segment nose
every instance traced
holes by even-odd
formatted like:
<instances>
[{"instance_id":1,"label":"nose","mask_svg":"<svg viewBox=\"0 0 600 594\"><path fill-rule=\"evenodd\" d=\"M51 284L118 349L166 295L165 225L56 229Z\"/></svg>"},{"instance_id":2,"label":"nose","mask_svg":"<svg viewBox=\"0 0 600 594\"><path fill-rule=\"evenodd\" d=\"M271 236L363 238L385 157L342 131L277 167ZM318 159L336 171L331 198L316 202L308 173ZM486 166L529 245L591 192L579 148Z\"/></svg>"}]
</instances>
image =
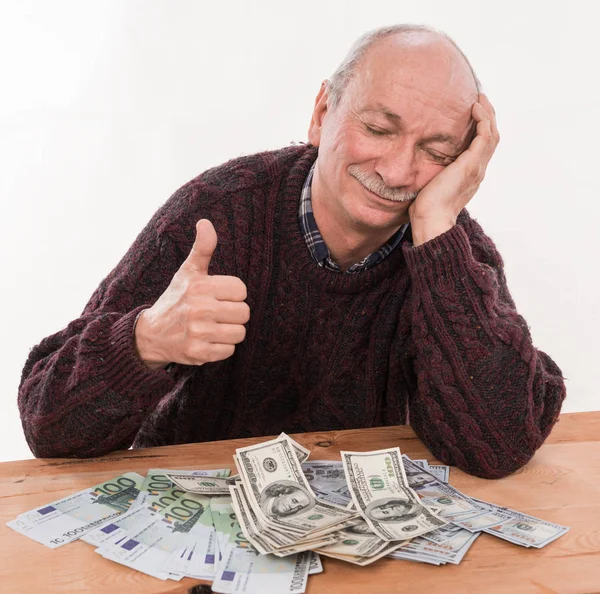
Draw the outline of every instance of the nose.
<instances>
[{"instance_id":1,"label":"nose","mask_svg":"<svg viewBox=\"0 0 600 594\"><path fill-rule=\"evenodd\" d=\"M414 189L414 185L417 175L417 166L414 145L406 138L400 142L391 144L385 148L385 152L376 160L375 171L379 174L386 185L390 188L399 188Z\"/></svg>"}]
</instances>

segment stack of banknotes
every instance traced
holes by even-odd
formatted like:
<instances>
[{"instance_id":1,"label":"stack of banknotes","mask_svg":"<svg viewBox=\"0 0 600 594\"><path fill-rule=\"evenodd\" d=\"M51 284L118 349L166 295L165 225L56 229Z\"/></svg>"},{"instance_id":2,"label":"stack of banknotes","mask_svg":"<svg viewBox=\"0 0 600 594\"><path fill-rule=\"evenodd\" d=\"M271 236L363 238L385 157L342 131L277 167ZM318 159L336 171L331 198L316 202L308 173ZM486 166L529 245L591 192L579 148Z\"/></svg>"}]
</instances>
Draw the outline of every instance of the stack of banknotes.
<instances>
[{"instance_id":1,"label":"stack of banknotes","mask_svg":"<svg viewBox=\"0 0 600 594\"><path fill-rule=\"evenodd\" d=\"M133 471L20 515L6 525L48 547L56 548L79 539L95 547L97 553L110 560L161 579L179 580L185 576L212 581L213 592L233 593L305 592L308 576L323 571L320 554L362 566L384 557L435 564L459 563L482 532L525 547L543 547L567 532L568 528L465 495L448 484L449 467L429 465L426 460L412 460L396 447L370 452L341 452L342 461L308 461L309 451L283 433L278 438L236 450L234 459L238 474L230 477L230 470L183 470L151 469L145 477Z\"/></svg>"}]
</instances>

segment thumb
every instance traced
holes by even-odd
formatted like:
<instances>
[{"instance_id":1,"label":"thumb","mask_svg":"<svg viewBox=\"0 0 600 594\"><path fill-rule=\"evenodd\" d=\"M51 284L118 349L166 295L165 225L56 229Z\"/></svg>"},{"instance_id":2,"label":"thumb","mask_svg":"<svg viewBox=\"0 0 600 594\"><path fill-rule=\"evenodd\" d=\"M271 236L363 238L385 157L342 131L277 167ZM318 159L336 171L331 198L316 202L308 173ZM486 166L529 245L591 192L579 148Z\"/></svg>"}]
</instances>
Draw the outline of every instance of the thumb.
<instances>
[{"instance_id":1,"label":"thumb","mask_svg":"<svg viewBox=\"0 0 600 594\"><path fill-rule=\"evenodd\" d=\"M196 225L196 238L189 255L184 263L185 267L193 270L201 274L207 275L210 262L217 245L217 235L213 225L208 219L200 219Z\"/></svg>"}]
</instances>

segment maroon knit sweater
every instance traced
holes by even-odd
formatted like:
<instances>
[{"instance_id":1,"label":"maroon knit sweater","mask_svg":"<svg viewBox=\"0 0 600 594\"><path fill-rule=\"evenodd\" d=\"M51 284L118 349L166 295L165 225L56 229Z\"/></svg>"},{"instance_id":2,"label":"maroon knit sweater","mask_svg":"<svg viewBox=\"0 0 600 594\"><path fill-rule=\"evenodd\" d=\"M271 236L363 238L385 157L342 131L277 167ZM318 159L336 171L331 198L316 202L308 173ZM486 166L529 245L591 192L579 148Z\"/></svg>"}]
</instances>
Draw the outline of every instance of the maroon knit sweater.
<instances>
[{"instance_id":1,"label":"maroon knit sweater","mask_svg":"<svg viewBox=\"0 0 600 594\"><path fill-rule=\"evenodd\" d=\"M98 287L79 318L32 349L23 371L18 402L26 438L35 456L100 456L112 450L254 436L410 423L435 457L477 476L499 479L525 464L548 435L559 414L566 391L560 370L548 356L533 347L525 320L518 315L506 286L501 256L478 224L463 210L454 229L416 248L409 237L377 267L351 276L320 268L312 259L299 228L298 205L302 186L318 151L310 145L298 145L236 159L207 171L181 188L157 212L119 264ZM251 316L246 337L229 360L198 366L175 365L170 371L147 369L135 352L133 326L137 314L157 301L188 254L195 239L195 223L203 217L213 221L219 240L209 273L239 276L247 285Z\"/></svg>"}]
</instances>

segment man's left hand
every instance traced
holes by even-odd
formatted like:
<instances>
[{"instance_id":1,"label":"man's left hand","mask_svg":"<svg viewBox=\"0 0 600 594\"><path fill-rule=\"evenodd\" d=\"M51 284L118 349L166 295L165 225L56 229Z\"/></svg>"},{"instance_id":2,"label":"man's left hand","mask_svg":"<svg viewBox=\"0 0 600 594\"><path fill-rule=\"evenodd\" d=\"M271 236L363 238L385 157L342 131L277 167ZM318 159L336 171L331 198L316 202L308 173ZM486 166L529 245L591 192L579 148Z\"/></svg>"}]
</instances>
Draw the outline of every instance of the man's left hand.
<instances>
[{"instance_id":1,"label":"man's left hand","mask_svg":"<svg viewBox=\"0 0 600 594\"><path fill-rule=\"evenodd\" d=\"M431 240L452 228L456 223L457 216L474 195L485 176L487 166L498 144L499 140L494 108L484 94L478 94L479 101L472 105L472 116L476 126L476 134L469 147L449 165L432 179L420 192L409 208L409 214L413 238L413 244L417 246Z\"/></svg>"}]
</instances>

